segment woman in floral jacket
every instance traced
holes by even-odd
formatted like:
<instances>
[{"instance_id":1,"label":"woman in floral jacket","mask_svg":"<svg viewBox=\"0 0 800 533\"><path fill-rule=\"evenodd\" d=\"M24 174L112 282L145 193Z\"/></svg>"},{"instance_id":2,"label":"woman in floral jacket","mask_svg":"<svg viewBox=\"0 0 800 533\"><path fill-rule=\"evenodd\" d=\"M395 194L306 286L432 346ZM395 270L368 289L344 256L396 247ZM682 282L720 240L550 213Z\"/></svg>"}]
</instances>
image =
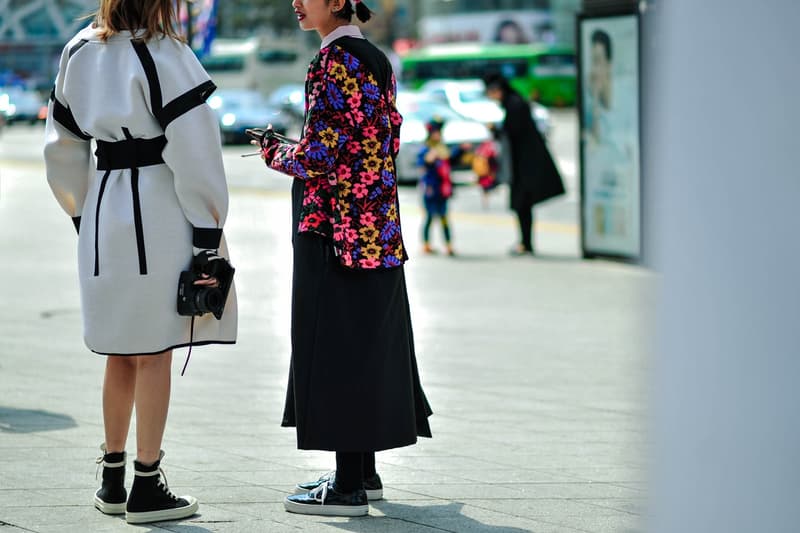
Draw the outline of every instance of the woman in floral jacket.
<instances>
[{"instance_id":1,"label":"woman in floral jacket","mask_svg":"<svg viewBox=\"0 0 800 533\"><path fill-rule=\"evenodd\" d=\"M363 22L370 18L370 10L359 0L293 0L293 4L301 29L318 31L322 39L321 49L311 63L306 80L306 117L301 140L296 144L280 142L269 135L262 142L263 156L269 167L294 177L292 192L294 260L292 310L292 355L283 426L296 426L299 448L336 451L336 471L310 483L300 484L284 503L288 512L350 516L368 514L368 499L382 498L382 483L376 471L374 452L414 444L419 436L431 437L427 419L431 411L420 384L415 355L403 263L408 259L401 232L395 168L402 118L395 108L396 82L387 58L350 23L354 14Z\"/></svg>"}]
</instances>

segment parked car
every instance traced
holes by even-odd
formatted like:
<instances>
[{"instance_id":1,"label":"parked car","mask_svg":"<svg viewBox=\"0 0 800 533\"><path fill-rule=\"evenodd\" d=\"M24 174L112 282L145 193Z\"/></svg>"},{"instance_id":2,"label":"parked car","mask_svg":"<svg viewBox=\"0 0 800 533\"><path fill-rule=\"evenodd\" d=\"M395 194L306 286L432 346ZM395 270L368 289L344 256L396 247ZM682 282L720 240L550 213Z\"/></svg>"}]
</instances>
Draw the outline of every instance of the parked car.
<instances>
[{"instance_id":1,"label":"parked car","mask_svg":"<svg viewBox=\"0 0 800 533\"><path fill-rule=\"evenodd\" d=\"M459 114L484 123L498 124L504 120L505 110L497 103L486 96L484 83L480 80L430 80L422 85L420 91L448 105ZM540 132L547 138L552 128L549 110L544 106L536 102L531 102L531 110L532 116Z\"/></svg>"},{"instance_id":2,"label":"parked car","mask_svg":"<svg viewBox=\"0 0 800 533\"><path fill-rule=\"evenodd\" d=\"M5 123L10 124L25 122L32 124L45 120L47 115L47 106L37 92L15 87L8 87L6 88L0 88L0 113L3 117Z\"/></svg>"},{"instance_id":3,"label":"parked car","mask_svg":"<svg viewBox=\"0 0 800 533\"><path fill-rule=\"evenodd\" d=\"M460 115L448 106L431 98L424 94L405 91L399 91L397 97L397 107L404 119L400 131L401 148L396 161L398 182L416 182L419 178L421 171L417 164L418 155L427 137L426 124L435 117L446 122L442 131L443 141L452 149L469 144L473 149L483 142L491 138L491 133L485 124ZM474 179L471 172L454 172L454 181L470 181ZM470 150L458 165L452 167L456 171L469 169Z\"/></svg>"},{"instance_id":4,"label":"parked car","mask_svg":"<svg viewBox=\"0 0 800 533\"><path fill-rule=\"evenodd\" d=\"M249 139L245 133L247 128L263 128L271 122L275 131L282 134L286 133L291 121L290 117L284 111L270 104L266 98L258 91L243 89L218 90L209 98L208 105L217 112L223 144L248 143Z\"/></svg>"},{"instance_id":5,"label":"parked car","mask_svg":"<svg viewBox=\"0 0 800 533\"><path fill-rule=\"evenodd\" d=\"M270 105L285 111L300 124L303 122L305 113L305 87L301 84L287 84L279 87L272 92L268 98Z\"/></svg>"}]
</instances>

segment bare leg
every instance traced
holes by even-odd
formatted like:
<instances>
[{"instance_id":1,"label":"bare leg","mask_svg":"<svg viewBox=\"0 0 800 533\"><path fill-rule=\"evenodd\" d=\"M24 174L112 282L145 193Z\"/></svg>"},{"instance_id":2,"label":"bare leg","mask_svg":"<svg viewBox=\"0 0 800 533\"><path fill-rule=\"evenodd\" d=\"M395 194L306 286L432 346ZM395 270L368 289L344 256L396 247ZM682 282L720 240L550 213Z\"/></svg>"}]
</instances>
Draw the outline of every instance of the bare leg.
<instances>
[{"instance_id":1,"label":"bare leg","mask_svg":"<svg viewBox=\"0 0 800 533\"><path fill-rule=\"evenodd\" d=\"M170 396L172 351L168 351L161 354L148 356L137 356L138 367L136 380L135 399L137 426L137 460L144 464L152 464L159 459L168 410Z\"/></svg>"},{"instance_id":2,"label":"bare leg","mask_svg":"<svg viewBox=\"0 0 800 533\"><path fill-rule=\"evenodd\" d=\"M135 357L123 356L107 356L106 367L103 388L103 411L106 449L110 453L121 452L125 450L134 401L134 393L136 382L136 371L137 363Z\"/></svg>"}]
</instances>

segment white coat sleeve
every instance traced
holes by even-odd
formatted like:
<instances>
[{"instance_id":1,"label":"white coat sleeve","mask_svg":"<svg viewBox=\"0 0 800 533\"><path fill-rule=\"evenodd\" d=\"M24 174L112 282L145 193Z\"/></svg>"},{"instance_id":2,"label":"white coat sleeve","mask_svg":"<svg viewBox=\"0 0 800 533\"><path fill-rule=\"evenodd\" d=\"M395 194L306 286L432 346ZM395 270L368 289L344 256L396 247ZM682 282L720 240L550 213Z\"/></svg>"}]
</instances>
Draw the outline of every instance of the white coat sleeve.
<instances>
[{"instance_id":1,"label":"white coat sleeve","mask_svg":"<svg viewBox=\"0 0 800 533\"><path fill-rule=\"evenodd\" d=\"M90 137L80 130L64 97L64 81L68 58L69 45L63 53L59 70L49 103L45 131L44 158L48 183L61 207L72 218L77 231L80 224L80 219L88 189L90 177L94 171L94 162L90 148Z\"/></svg>"},{"instance_id":2,"label":"white coat sleeve","mask_svg":"<svg viewBox=\"0 0 800 533\"><path fill-rule=\"evenodd\" d=\"M223 165L219 127L216 115L205 101L216 88L190 49L183 44L174 43L176 53L155 58L163 96L163 110L157 115L164 130L167 141L163 154L164 161L173 172L176 194L185 216L193 227L193 245L195 249L218 249L228 209L228 189ZM177 62L170 65L170 60Z\"/></svg>"}]
</instances>

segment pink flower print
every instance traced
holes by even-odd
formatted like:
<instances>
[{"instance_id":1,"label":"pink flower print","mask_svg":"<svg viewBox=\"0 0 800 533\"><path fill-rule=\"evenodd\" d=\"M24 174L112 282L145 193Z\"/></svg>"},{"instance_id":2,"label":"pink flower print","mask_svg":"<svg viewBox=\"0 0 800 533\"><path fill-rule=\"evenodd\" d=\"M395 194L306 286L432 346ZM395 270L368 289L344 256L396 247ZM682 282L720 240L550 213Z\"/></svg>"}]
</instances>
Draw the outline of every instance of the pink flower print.
<instances>
[{"instance_id":1,"label":"pink flower print","mask_svg":"<svg viewBox=\"0 0 800 533\"><path fill-rule=\"evenodd\" d=\"M372 226L377 221L377 217L371 212L368 211L361 214L360 219L360 223L365 226Z\"/></svg>"},{"instance_id":2,"label":"pink flower print","mask_svg":"<svg viewBox=\"0 0 800 533\"><path fill-rule=\"evenodd\" d=\"M353 185L353 193L356 198L361 198L365 197L368 193L367 187L362 183L357 183Z\"/></svg>"},{"instance_id":3,"label":"pink flower print","mask_svg":"<svg viewBox=\"0 0 800 533\"><path fill-rule=\"evenodd\" d=\"M349 181L352 176L351 168L346 165L340 165L337 170L338 179L341 181Z\"/></svg>"},{"instance_id":4,"label":"pink flower print","mask_svg":"<svg viewBox=\"0 0 800 533\"><path fill-rule=\"evenodd\" d=\"M354 242L358 240L358 233L355 229L349 228L345 230L345 237L348 242Z\"/></svg>"},{"instance_id":5,"label":"pink flower print","mask_svg":"<svg viewBox=\"0 0 800 533\"><path fill-rule=\"evenodd\" d=\"M369 269L377 268L380 264L380 260L373 258L359 259L359 264L362 268Z\"/></svg>"},{"instance_id":6,"label":"pink flower print","mask_svg":"<svg viewBox=\"0 0 800 533\"><path fill-rule=\"evenodd\" d=\"M348 226L352 225L352 217L351 217L347 215L343 215L341 219L341 224L344 226Z\"/></svg>"},{"instance_id":7,"label":"pink flower print","mask_svg":"<svg viewBox=\"0 0 800 533\"><path fill-rule=\"evenodd\" d=\"M392 125L396 126L400 126L402 123L402 116L397 111L393 111L390 115L390 118Z\"/></svg>"},{"instance_id":8,"label":"pink flower print","mask_svg":"<svg viewBox=\"0 0 800 533\"><path fill-rule=\"evenodd\" d=\"M374 126L368 126L363 129L363 136L366 138L376 137L378 133L378 129Z\"/></svg>"},{"instance_id":9,"label":"pink flower print","mask_svg":"<svg viewBox=\"0 0 800 533\"><path fill-rule=\"evenodd\" d=\"M360 92L355 92L348 100L348 105L353 109L355 109L360 108L361 104L362 97Z\"/></svg>"},{"instance_id":10,"label":"pink flower print","mask_svg":"<svg viewBox=\"0 0 800 533\"><path fill-rule=\"evenodd\" d=\"M399 152L400 146L400 139L398 138L394 138L393 141L393 152L395 153Z\"/></svg>"},{"instance_id":11,"label":"pink flower print","mask_svg":"<svg viewBox=\"0 0 800 533\"><path fill-rule=\"evenodd\" d=\"M363 171L359 173L361 181L364 185L368 186L372 185L376 181L377 181L379 177L377 173L373 171Z\"/></svg>"},{"instance_id":12,"label":"pink flower print","mask_svg":"<svg viewBox=\"0 0 800 533\"><path fill-rule=\"evenodd\" d=\"M361 150L361 146L359 142L357 141L349 141L347 144L347 148L350 153L353 154L358 154Z\"/></svg>"},{"instance_id":13,"label":"pink flower print","mask_svg":"<svg viewBox=\"0 0 800 533\"><path fill-rule=\"evenodd\" d=\"M355 123L360 124L365 120L365 116L363 112L356 108L354 108L348 113Z\"/></svg>"}]
</instances>

